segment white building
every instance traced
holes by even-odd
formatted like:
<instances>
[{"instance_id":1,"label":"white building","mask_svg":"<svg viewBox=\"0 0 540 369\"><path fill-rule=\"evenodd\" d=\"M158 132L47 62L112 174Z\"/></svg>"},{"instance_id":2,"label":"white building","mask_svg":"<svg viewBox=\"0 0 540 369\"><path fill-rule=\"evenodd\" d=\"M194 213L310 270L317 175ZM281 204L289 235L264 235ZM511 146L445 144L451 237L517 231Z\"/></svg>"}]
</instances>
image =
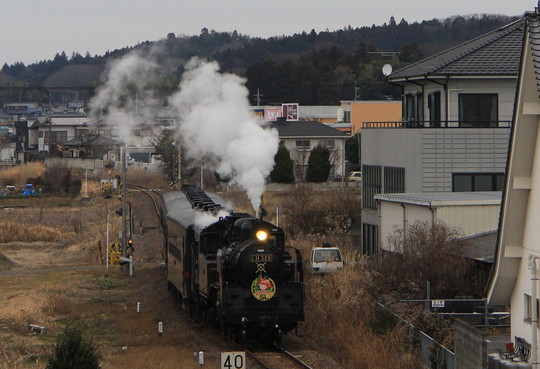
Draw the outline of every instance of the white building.
<instances>
[{"instance_id":1,"label":"white building","mask_svg":"<svg viewBox=\"0 0 540 369\"><path fill-rule=\"evenodd\" d=\"M538 357L538 323L534 316L538 313L539 275L537 270L540 263L540 228L538 222L540 218L540 137L538 128L540 123L540 17L538 11L525 15L525 32L522 41L522 49L512 131L501 215L501 221L497 245L496 264L487 295L490 305L505 305L511 307L511 336L514 341L516 336L523 338L531 344L531 358L528 363L533 363Z\"/></svg>"}]
</instances>

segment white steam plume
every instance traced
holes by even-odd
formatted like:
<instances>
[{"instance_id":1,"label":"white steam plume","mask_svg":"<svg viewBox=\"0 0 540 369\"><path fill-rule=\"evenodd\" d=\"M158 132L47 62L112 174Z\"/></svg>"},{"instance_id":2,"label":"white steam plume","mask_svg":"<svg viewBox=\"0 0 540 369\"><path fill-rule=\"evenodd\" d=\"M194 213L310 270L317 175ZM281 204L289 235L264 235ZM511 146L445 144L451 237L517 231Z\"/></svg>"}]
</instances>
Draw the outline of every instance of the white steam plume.
<instances>
[{"instance_id":1,"label":"white steam plume","mask_svg":"<svg viewBox=\"0 0 540 369\"><path fill-rule=\"evenodd\" d=\"M157 103L143 94L148 82L156 73L158 66L151 58L145 58L137 52L132 52L119 59L115 59L107 65L104 82L100 87L95 95L89 103L90 115L96 118L103 117L105 124L116 127L119 135L126 144L130 144L131 130L137 125L145 122L145 118L155 117Z\"/></svg>"},{"instance_id":2,"label":"white steam plume","mask_svg":"<svg viewBox=\"0 0 540 369\"><path fill-rule=\"evenodd\" d=\"M223 178L227 177L246 190L254 210L258 211L266 180L274 165L274 156L277 152L279 141L277 131L264 128L263 123L249 110L248 92L243 79L233 74L220 74L218 64L195 58L188 62L178 91L169 98L169 114L177 117L180 124L177 134L188 157L203 163L205 168L215 170ZM165 113L159 103L146 96L145 91L151 79L155 78L161 68L155 60L159 50L152 50L149 56L134 52L114 61L109 65L104 83L90 103L92 117L100 117L103 112L106 123L116 127L120 136L129 146L131 129Z\"/></svg>"},{"instance_id":3,"label":"white steam plume","mask_svg":"<svg viewBox=\"0 0 540 369\"><path fill-rule=\"evenodd\" d=\"M180 135L190 157L198 159L205 158L205 167L208 159L221 177L232 177L233 181L245 189L255 211L258 211L266 180L274 165L274 159L279 143L277 131L263 128L262 123L249 109L248 91L243 84L244 80L234 74L220 74L218 64L214 62L207 62L194 58L188 64L178 91L169 100L170 105L174 107L181 118Z\"/></svg>"}]
</instances>

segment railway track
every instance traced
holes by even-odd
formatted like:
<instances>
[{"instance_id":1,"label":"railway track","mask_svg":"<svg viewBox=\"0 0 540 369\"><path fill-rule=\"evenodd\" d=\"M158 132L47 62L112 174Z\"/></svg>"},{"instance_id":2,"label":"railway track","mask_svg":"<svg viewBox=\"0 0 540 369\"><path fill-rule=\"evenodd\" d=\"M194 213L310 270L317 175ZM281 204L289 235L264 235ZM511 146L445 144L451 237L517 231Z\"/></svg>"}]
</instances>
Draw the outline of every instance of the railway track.
<instances>
[{"instance_id":1,"label":"railway track","mask_svg":"<svg viewBox=\"0 0 540 369\"><path fill-rule=\"evenodd\" d=\"M312 369L310 366L298 358L298 357L284 349L278 349L271 351L250 351L244 349L247 355L253 359L261 366L266 369L279 369L283 368L292 369Z\"/></svg>"}]
</instances>

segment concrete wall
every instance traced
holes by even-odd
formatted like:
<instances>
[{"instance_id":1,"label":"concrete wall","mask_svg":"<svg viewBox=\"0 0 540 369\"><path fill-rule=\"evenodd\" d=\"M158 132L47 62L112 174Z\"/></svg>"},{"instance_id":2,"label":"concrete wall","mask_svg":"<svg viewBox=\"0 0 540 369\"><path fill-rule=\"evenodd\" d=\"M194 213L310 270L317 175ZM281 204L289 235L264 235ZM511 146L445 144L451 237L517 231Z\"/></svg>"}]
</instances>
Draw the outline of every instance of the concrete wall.
<instances>
[{"instance_id":1,"label":"concrete wall","mask_svg":"<svg viewBox=\"0 0 540 369\"><path fill-rule=\"evenodd\" d=\"M484 333L463 321L456 319L454 323L454 343L455 365L454 369L487 369L488 365L487 348L487 341Z\"/></svg>"}]
</instances>

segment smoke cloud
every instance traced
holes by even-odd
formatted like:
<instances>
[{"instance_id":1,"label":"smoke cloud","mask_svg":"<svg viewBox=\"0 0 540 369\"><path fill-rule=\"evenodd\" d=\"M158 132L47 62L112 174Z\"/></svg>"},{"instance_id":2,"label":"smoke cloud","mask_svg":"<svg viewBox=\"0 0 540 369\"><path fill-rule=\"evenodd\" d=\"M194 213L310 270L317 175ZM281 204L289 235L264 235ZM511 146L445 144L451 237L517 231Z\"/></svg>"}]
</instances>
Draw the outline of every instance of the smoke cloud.
<instances>
[{"instance_id":1,"label":"smoke cloud","mask_svg":"<svg viewBox=\"0 0 540 369\"><path fill-rule=\"evenodd\" d=\"M254 209L258 210L266 179L274 165L274 156L277 152L279 141L277 131L263 128L263 124L249 109L248 92L244 85L244 80L233 74L220 74L218 64L214 62L206 62L199 59L192 59L188 64L178 91L169 100L170 105L175 108L177 116L181 117L180 136L190 158L204 160L204 167L210 165L220 176L232 178L233 182L245 189Z\"/></svg>"},{"instance_id":2,"label":"smoke cloud","mask_svg":"<svg viewBox=\"0 0 540 369\"><path fill-rule=\"evenodd\" d=\"M232 182L245 189L255 211L258 211L266 180L274 165L274 157L278 148L279 140L277 131L264 126L265 122L258 119L250 110L247 88L244 86L245 80L233 74L221 74L217 63L194 58L185 65L186 70L176 92L168 98L168 112L143 92L148 81L155 77L160 67L156 61L155 54L143 56L137 53L132 53L111 64L104 84L90 103L91 113L97 118L103 111L107 112L106 123L117 126L122 139L129 144L129 132L137 125L159 115L175 116L179 123L176 137L181 143L188 157L201 164L207 170L214 170L223 178L231 178Z\"/></svg>"}]
</instances>

